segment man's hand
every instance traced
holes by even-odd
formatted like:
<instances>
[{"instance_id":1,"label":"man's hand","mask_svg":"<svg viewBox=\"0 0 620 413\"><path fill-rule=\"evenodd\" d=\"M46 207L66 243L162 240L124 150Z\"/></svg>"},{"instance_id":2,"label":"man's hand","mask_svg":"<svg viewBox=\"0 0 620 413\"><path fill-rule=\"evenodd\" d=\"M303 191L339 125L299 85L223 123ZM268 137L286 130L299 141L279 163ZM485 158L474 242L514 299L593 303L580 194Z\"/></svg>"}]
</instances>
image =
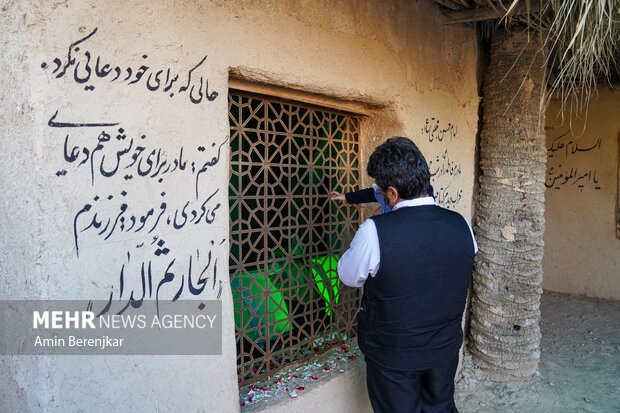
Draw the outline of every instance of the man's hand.
<instances>
[{"instance_id":1,"label":"man's hand","mask_svg":"<svg viewBox=\"0 0 620 413\"><path fill-rule=\"evenodd\" d=\"M331 193L331 200L334 200L342 202L346 202L346 199L344 194L334 191L332 192Z\"/></svg>"}]
</instances>

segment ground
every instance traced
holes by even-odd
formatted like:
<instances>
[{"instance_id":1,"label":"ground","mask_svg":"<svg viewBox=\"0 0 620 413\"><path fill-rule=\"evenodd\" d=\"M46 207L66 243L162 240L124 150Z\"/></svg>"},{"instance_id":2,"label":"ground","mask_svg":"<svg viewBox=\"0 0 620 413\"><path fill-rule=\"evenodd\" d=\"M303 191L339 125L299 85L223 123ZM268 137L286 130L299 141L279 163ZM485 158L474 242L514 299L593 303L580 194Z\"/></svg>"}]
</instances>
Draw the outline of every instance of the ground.
<instances>
[{"instance_id":1,"label":"ground","mask_svg":"<svg viewBox=\"0 0 620 413\"><path fill-rule=\"evenodd\" d=\"M496 383L486 380L483 372L472 367L471 355L465 354L461 373L457 379L456 396L457 407L461 413L478 412L620 412L620 301L611 301L554 293L544 293L541 300L541 359L537 373L530 381L515 383Z\"/></svg>"}]
</instances>

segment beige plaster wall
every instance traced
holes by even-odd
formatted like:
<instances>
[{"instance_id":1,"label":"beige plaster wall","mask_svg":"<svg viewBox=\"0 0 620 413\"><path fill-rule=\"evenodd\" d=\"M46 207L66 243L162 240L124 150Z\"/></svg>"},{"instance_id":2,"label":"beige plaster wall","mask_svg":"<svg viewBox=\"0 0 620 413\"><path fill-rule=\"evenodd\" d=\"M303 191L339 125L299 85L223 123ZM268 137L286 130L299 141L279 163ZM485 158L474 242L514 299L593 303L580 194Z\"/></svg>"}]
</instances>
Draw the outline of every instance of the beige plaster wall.
<instances>
[{"instance_id":1,"label":"beige plaster wall","mask_svg":"<svg viewBox=\"0 0 620 413\"><path fill-rule=\"evenodd\" d=\"M140 263L152 261L154 274L162 274L173 258L177 273L181 273L191 257L211 255L218 260L218 283L204 291L199 299L220 298L223 303L223 355L217 356L0 357L0 375L7 384L0 389L2 409L26 411L105 411L112 407L122 411L235 411L238 407L231 291L227 281L228 233L227 194L228 177L227 94L229 75L355 102L367 108L362 137L362 164L375 146L390 135L401 134L414 138L428 158L440 203L471 217L477 108L475 31L466 27L444 26L436 6L425 1L219 1L69 0L63 1L3 1L0 16L0 54L5 66L0 78L3 93L0 109L0 190L3 195L0 213L0 299L107 299L111 292L119 296L119 271L125 266L126 291L138 287ZM213 222L177 228L163 223L151 232L114 232L108 237L85 229L94 212L113 221L124 204L135 215L153 208L157 213L165 201L170 211L198 207L213 194L207 203ZM104 170L113 171L117 152L127 148L129 139L146 148L141 171L147 166L147 152L153 164L158 154L171 165L183 147L186 170L142 176L135 165L106 177L86 160L85 148L94 153L102 128L110 133L110 140L97 156L105 155ZM299 397L291 408L300 412L316 408L321 393ZM171 253L154 257L153 237L164 240ZM211 101L191 102L207 79ZM115 126L68 128L57 123L109 123ZM164 94L168 70L179 79ZM107 77L96 75L95 66L99 57L102 71L109 64ZM173 297L179 284L163 289L161 297ZM357 385L346 390L351 398L365 389ZM207 167L198 180L190 166L194 161L196 170ZM339 380L331 390L349 386L348 380ZM75 146L78 158L68 161L72 154ZM180 298L194 298L185 290ZM92 209L79 215L88 203ZM135 74L146 71L140 80Z\"/></svg>"},{"instance_id":2,"label":"beige plaster wall","mask_svg":"<svg viewBox=\"0 0 620 413\"><path fill-rule=\"evenodd\" d=\"M620 240L616 238L616 206L618 194L618 144L620 137L620 93L601 87L598 94L592 99L587 116L580 119L573 119L571 126L567 116L564 122L556 116L559 109L558 102L553 102L547 112L547 141L548 155L545 202L546 211L545 254L543 262L544 277L543 288L548 290L611 299L620 299Z\"/></svg>"},{"instance_id":3,"label":"beige plaster wall","mask_svg":"<svg viewBox=\"0 0 620 413\"><path fill-rule=\"evenodd\" d=\"M244 410L265 413L284 413L309 411L370 413L374 412L367 394L365 365L357 364L328 381L320 383L310 391L303 395L303 399L296 399L286 398L267 403L263 406L258 406L254 409L250 408Z\"/></svg>"}]
</instances>

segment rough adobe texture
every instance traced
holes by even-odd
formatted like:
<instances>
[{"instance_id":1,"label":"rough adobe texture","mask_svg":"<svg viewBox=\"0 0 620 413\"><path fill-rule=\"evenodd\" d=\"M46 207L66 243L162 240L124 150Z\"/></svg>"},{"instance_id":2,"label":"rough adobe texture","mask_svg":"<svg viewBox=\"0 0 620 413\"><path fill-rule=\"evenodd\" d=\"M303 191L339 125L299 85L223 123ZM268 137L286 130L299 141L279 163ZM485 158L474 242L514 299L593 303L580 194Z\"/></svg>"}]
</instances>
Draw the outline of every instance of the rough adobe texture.
<instances>
[{"instance_id":1,"label":"rough adobe texture","mask_svg":"<svg viewBox=\"0 0 620 413\"><path fill-rule=\"evenodd\" d=\"M121 188L127 188L134 205L159 208L162 189L154 180L125 181L121 175L96 181L102 184L96 191L85 167L69 169L63 159L64 134L47 126L51 116L59 109L59 122L121 122L129 136L147 135L150 145L170 154L206 145L204 156L213 157L212 143L221 143L229 130L226 103L228 74L239 67L254 80L383 107L365 121L361 149L361 165L378 142L396 133L417 139L427 158L437 159L435 169L459 164L459 175L444 174L437 179L437 187L460 201L454 208L470 218L478 99L475 80L476 43L472 27L444 27L439 10L428 2L394 1L190 1L1 1L0 24L1 56L7 64L0 81L6 93L0 104L0 187L5 207L0 212L0 279L2 291L13 298L91 298L109 294L127 257L125 253L143 240L124 238L101 241L93 234L90 243L82 245L77 258L73 237L74 216L88 199L115 193L115 203ZM0 410L25 411L109 410L110 404L129 410L234 411L239 404L236 377L233 310L230 286L226 282L222 291L224 351L222 356L192 357L0 357L0 376L9 386L0 399ZM73 69L60 79L53 74L55 57L66 59L69 45L97 28L98 32L80 47L78 74L83 76L87 51L91 52L91 70L97 57L112 64L136 69L145 62L152 70L169 69L184 76L203 56L208 55L201 73L208 78L210 90L220 92L216 100L195 105L179 93L173 97L146 89L147 74L137 84L93 77L93 91L75 82ZM227 215L228 151L223 148L221 162L208 172L209 193L219 188L215 201L223 204L211 228L166 235L167 244L177 243L173 252L185 260L201 246L204 258L210 240L216 241L219 279L227 280L228 219ZM167 203L183 205L193 193L193 179L164 180ZM432 141L421 132L429 120L429 128L454 126L455 135ZM346 384L350 400L365 391L362 385L338 381L332 391L339 394ZM296 398L296 410L313 409L323 393ZM98 135L85 132L70 137L91 147ZM134 251L130 262L138 268L143 259ZM440 158L449 148L450 164ZM69 170L67 176L56 176L60 168Z\"/></svg>"},{"instance_id":2,"label":"rough adobe texture","mask_svg":"<svg viewBox=\"0 0 620 413\"><path fill-rule=\"evenodd\" d=\"M589 105L588 113L577 119L568 112L564 113L564 121L559 113L559 101L552 101L547 111L547 139L548 157L546 183L547 187L545 203L546 210L545 257L543 263L544 275L543 288L547 290L609 299L620 300L620 239L616 238L614 217L617 207L620 211L619 164L620 122L620 89L611 90L607 85L600 85Z\"/></svg>"},{"instance_id":3,"label":"rough adobe texture","mask_svg":"<svg viewBox=\"0 0 620 413\"><path fill-rule=\"evenodd\" d=\"M456 403L459 411L480 413L503 412L531 412L546 413L569 412L617 412L620 404L620 378L617 372L620 361L620 301L608 301L586 297L544 292L541 298L541 360L534 378L530 380L499 383L495 381L489 381L485 372L472 366L471 356L465 355L463 362L463 368L456 384Z\"/></svg>"}]
</instances>

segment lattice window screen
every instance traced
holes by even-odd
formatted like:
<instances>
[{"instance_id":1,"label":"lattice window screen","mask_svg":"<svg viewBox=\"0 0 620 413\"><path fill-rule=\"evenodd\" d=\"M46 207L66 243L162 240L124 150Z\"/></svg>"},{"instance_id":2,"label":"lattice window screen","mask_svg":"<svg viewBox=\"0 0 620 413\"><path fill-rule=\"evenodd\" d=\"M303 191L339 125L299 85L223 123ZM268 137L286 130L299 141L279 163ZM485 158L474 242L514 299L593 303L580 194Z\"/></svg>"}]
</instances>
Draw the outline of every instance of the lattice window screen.
<instances>
[{"instance_id":1,"label":"lattice window screen","mask_svg":"<svg viewBox=\"0 0 620 413\"><path fill-rule=\"evenodd\" d=\"M275 98L231 91L229 98L231 165L229 190L231 247L230 258L230 274L235 314L238 372L240 384L244 385L270 375L293 362L304 360L355 334L355 314L359 304L359 292L340 284L336 270L337 260L347 247L359 223L360 215L355 207L329 200L330 191L346 192L359 188L359 118L352 115Z\"/></svg>"}]
</instances>

